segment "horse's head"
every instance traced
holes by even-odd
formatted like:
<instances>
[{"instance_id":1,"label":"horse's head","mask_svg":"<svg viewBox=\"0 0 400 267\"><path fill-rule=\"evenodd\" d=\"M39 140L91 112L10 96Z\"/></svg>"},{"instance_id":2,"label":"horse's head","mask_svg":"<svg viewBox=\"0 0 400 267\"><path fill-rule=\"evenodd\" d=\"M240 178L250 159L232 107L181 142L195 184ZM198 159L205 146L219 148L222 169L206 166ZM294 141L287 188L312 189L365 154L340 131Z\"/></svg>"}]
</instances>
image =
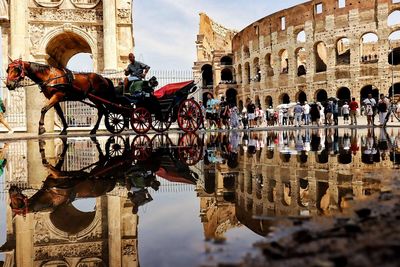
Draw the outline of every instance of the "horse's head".
<instances>
[{"instance_id":1,"label":"horse's head","mask_svg":"<svg viewBox=\"0 0 400 267\"><path fill-rule=\"evenodd\" d=\"M7 72L7 76L6 85L9 90L14 90L18 87L20 82L24 79L25 75L24 62L20 59L18 59L13 61L8 65Z\"/></svg>"},{"instance_id":2,"label":"horse's head","mask_svg":"<svg viewBox=\"0 0 400 267\"><path fill-rule=\"evenodd\" d=\"M9 190L10 204L10 206L15 214L26 214L28 211L28 197L23 194L21 189L19 187L15 186L11 186Z\"/></svg>"}]
</instances>

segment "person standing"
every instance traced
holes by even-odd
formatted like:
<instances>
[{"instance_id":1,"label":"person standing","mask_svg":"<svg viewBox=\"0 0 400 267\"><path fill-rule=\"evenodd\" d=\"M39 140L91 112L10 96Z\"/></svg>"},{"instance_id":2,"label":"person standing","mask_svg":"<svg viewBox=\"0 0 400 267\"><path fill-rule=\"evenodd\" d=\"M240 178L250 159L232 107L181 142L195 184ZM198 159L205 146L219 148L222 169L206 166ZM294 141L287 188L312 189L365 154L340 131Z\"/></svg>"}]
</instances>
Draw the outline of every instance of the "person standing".
<instances>
[{"instance_id":1,"label":"person standing","mask_svg":"<svg viewBox=\"0 0 400 267\"><path fill-rule=\"evenodd\" d=\"M374 98L372 98L372 94L368 94L368 96L363 102L363 103L365 107L365 114L367 117L367 124L369 125L373 125L374 123L374 119L376 106L376 102Z\"/></svg>"},{"instance_id":2,"label":"person standing","mask_svg":"<svg viewBox=\"0 0 400 267\"><path fill-rule=\"evenodd\" d=\"M303 111L303 107L300 104L300 102L297 102L296 106L294 108L295 124L296 127L300 127L301 125L301 120Z\"/></svg>"},{"instance_id":3,"label":"person standing","mask_svg":"<svg viewBox=\"0 0 400 267\"><path fill-rule=\"evenodd\" d=\"M334 100L332 105L333 107L333 119L334 125L338 125L339 109L338 101L336 100Z\"/></svg>"},{"instance_id":4,"label":"person standing","mask_svg":"<svg viewBox=\"0 0 400 267\"><path fill-rule=\"evenodd\" d=\"M320 126L320 109L319 105L315 102L310 105L310 109L311 121L314 126L314 122L317 126Z\"/></svg>"},{"instance_id":5,"label":"person standing","mask_svg":"<svg viewBox=\"0 0 400 267\"><path fill-rule=\"evenodd\" d=\"M308 101L305 101L303 106L304 122L305 125L309 125L310 121L310 105L306 102Z\"/></svg>"},{"instance_id":6,"label":"person standing","mask_svg":"<svg viewBox=\"0 0 400 267\"><path fill-rule=\"evenodd\" d=\"M357 109L359 108L358 101L357 103L354 97L353 97L351 102L350 103L349 107L350 109L350 114L351 124L349 125L357 125Z\"/></svg>"},{"instance_id":7,"label":"person standing","mask_svg":"<svg viewBox=\"0 0 400 267\"><path fill-rule=\"evenodd\" d=\"M343 116L344 124L348 124L349 118L350 109L348 104L349 103L345 102L341 109L342 111Z\"/></svg>"},{"instance_id":8,"label":"person standing","mask_svg":"<svg viewBox=\"0 0 400 267\"><path fill-rule=\"evenodd\" d=\"M9 125L6 119L5 120L6 104L6 100L2 101L4 100L0 97L0 123L4 125L8 130L8 133L11 134L14 132L12 128Z\"/></svg>"},{"instance_id":9,"label":"person standing","mask_svg":"<svg viewBox=\"0 0 400 267\"><path fill-rule=\"evenodd\" d=\"M255 118L255 109L256 109L255 105L250 98L247 105L247 114L249 124L249 128L253 128L255 124L254 122Z\"/></svg>"},{"instance_id":10,"label":"person standing","mask_svg":"<svg viewBox=\"0 0 400 267\"><path fill-rule=\"evenodd\" d=\"M219 101L213 98L212 94L208 93L207 95L206 112L206 118L208 122L208 128L213 129L217 128L217 124L216 122L218 118L217 117L217 111L215 107L215 106L219 104Z\"/></svg>"},{"instance_id":11,"label":"person standing","mask_svg":"<svg viewBox=\"0 0 400 267\"><path fill-rule=\"evenodd\" d=\"M390 105L390 103L389 99L384 96L384 94L380 94L380 98L377 105L377 110L378 108L380 126L386 126L388 114L388 109Z\"/></svg>"},{"instance_id":12,"label":"person standing","mask_svg":"<svg viewBox=\"0 0 400 267\"><path fill-rule=\"evenodd\" d=\"M333 103L330 99L330 101L327 101L325 107L324 111L325 113L325 124L330 126L331 124L332 126L333 109Z\"/></svg>"}]
</instances>

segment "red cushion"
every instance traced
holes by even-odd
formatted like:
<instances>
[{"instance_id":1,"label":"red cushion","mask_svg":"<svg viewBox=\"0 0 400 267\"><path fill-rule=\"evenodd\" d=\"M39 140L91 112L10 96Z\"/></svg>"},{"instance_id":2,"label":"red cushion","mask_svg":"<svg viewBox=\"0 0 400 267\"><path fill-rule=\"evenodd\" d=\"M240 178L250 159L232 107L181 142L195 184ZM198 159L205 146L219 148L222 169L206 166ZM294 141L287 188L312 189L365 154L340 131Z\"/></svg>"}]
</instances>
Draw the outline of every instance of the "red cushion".
<instances>
[{"instance_id":1,"label":"red cushion","mask_svg":"<svg viewBox=\"0 0 400 267\"><path fill-rule=\"evenodd\" d=\"M194 82L193 81L192 79L191 81L187 81L178 83L174 83L168 84L162 87L156 91L154 92L154 96L156 96L158 98L162 98L165 96L167 96L173 94L186 86Z\"/></svg>"}]
</instances>

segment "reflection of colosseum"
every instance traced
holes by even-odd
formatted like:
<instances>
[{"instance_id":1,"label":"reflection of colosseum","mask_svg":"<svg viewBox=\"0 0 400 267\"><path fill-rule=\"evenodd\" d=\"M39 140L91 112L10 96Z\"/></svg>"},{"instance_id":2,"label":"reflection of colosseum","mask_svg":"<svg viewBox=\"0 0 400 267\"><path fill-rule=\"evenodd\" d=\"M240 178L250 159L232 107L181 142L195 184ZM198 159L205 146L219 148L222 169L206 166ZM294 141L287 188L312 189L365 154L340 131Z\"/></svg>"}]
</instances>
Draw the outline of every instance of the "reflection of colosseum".
<instances>
[{"instance_id":1,"label":"reflection of colosseum","mask_svg":"<svg viewBox=\"0 0 400 267\"><path fill-rule=\"evenodd\" d=\"M229 30L215 23L204 14L200 14L200 28L197 40L197 61L194 66L195 75L203 78L203 93L212 90L216 96L226 95L228 101L242 106L248 97L263 107L296 101L314 100L323 101L330 97L337 97L343 101L354 97L358 100L363 99L371 92L376 98L380 92L390 96L393 90L396 94L400 94L400 66L393 67L393 84L392 80L392 66L388 61L398 61L400 57L400 2L395 0L358 1L348 0L310 1L265 17L253 23L237 33Z\"/></svg>"}]
</instances>

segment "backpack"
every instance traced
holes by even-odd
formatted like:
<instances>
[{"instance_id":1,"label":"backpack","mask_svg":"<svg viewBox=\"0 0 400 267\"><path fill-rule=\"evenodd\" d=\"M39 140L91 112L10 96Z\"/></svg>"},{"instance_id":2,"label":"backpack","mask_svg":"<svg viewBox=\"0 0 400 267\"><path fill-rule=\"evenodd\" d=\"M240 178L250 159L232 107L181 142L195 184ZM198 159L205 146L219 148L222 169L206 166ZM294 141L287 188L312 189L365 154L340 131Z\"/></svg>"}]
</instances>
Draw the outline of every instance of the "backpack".
<instances>
[{"instance_id":1,"label":"backpack","mask_svg":"<svg viewBox=\"0 0 400 267\"><path fill-rule=\"evenodd\" d=\"M387 104L383 101L382 101L378 103L378 111L382 112L386 112L387 110Z\"/></svg>"},{"instance_id":2,"label":"backpack","mask_svg":"<svg viewBox=\"0 0 400 267\"><path fill-rule=\"evenodd\" d=\"M6 112L6 108L3 101L0 99L0 108L2 109L3 113Z\"/></svg>"}]
</instances>

